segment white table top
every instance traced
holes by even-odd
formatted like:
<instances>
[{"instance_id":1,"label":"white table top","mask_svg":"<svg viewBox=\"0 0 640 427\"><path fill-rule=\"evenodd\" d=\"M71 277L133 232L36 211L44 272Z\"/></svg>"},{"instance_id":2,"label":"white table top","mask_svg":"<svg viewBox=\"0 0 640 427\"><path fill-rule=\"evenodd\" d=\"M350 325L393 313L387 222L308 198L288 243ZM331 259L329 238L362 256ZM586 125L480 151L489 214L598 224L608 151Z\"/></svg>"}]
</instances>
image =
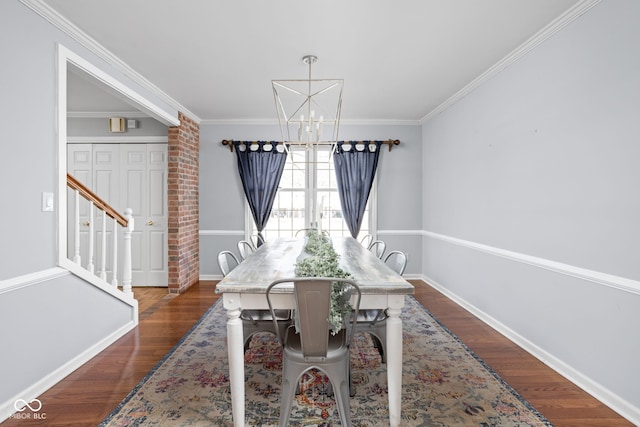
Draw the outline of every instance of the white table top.
<instances>
[{"instance_id":1,"label":"white table top","mask_svg":"<svg viewBox=\"0 0 640 427\"><path fill-rule=\"evenodd\" d=\"M304 239L300 238L279 238L265 243L219 282L216 287L215 293L265 293L268 285L273 281L278 279L295 277L295 265L297 259L303 251ZM336 251L340 256L339 260L341 268L352 275L359 285L363 294L414 294L414 287L365 248L352 237L333 239L333 245Z\"/></svg>"}]
</instances>

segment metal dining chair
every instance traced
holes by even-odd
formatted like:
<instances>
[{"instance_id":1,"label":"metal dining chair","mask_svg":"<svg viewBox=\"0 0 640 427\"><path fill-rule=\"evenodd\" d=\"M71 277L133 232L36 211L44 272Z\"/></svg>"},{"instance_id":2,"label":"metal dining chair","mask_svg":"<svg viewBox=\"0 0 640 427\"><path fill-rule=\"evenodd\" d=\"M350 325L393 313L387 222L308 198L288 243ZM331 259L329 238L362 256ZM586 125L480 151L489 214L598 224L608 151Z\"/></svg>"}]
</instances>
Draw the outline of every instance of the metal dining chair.
<instances>
[{"instance_id":1,"label":"metal dining chair","mask_svg":"<svg viewBox=\"0 0 640 427\"><path fill-rule=\"evenodd\" d=\"M380 354L382 362L386 362L386 320L387 316L385 310L379 309L372 309L368 310L361 310L358 317L355 328L356 332L364 332L370 334L374 340L374 344ZM401 251L392 251L387 254L384 262L399 275L403 275L406 268L407 260L407 255Z\"/></svg>"},{"instance_id":2,"label":"metal dining chair","mask_svg":"<svg viewBox=\"0 0 640 427\"><path fill-rule=\"evenodd\" d=\"M364 247L368 249L372 243L373 241L373 236L370 234L365 234L360 240L361 245Z\"/></svg>"},{"instance_id":3,"label":"metal dining chair","mask_svg":"<svg viewBox=\"0 0 640 427\"><path fill-rule=\"evenodd\" d=\"M385 241L377 240L372 242L368 248L370 252L371 252L377 257L381 259L382 259L383 256L386 249L386 245Z\"/></svg>"},{"instance_id":4,"label":"metal dining chair","mask_svg":"<svg viewBox=\"0 0 640 427\"><path fill-rule=\"evenodd\" d=\"M243 335L245 352L247 350L253 335L259 332L267 332L278 335L273 328L274 325L272 317L272 313L268 310L241 310L240 318L243 324ZM224 277L241 263L233 252L226 250L218 253L218 264L223 276ZM282 328L285 328L286 322L291 322L291 310L276 310L275 313Z\"/></svg>"},{"instance_id":5,"label":"metal dining chair","mask_svg":"<svg viewBox=\"0 0 640 427\"><path fill-rule=\"evenodd\" d=\"M251 236L250 237L250 241L254 248L256 249L260 247L261 245L265 243L265 241L261 234L255 234Z\"/></svg>"},{"instance_id":6,"label":"metal dining chair","mask_svg":"<svg viewBox=\"0 0 640 427\"><path fill-rule=\"evenodd\" d=\"M405 252L395 250L388 253L385 258L384 262L393 270L397 273L402 276L406 268L407 262L407 256Z\"/></svg>"},{"instance_id":7,"label":"metal dining chair","mask_svg":"<svg viewBox=\"0 0 640 427\"><path fill-rule=\"evenodd\" d=\"M256 250L254 246L250 242L245 240L242 240L237 243L238 250L243 261L249 256Z\"/></svg>"},{"instance_id":8,"label":"metal dining chair","mask_svg":"<svg viewBox=\"0 0 640 427\"><path fill-rule=\"evenodd\" d=\"M311 227L313 228L305 228L297 230L294 236L297 237L302 237L306 235L310 231L319 231L317 230L319 229Z\"/></svg>"},{"instance_id":9,"label":"metal dining chair","mask_svg":"<svg viewBox=\"0 0 640 427\"><path fill-rule=\"evenodd\" d=\"M225 276L237 266L240 262L234 253L230 251L226 250L222 251L218 254L218 265L221 271L223 277Z\"/></svg>"},{"instance_id":10,"label":"metal dining chair","mask_svg":"<svg viewBox=\"0 0 640 427\"><path fill-rule=\"evenodd\" d=\"M282 385L279 426L287 427L293 401L299 381L303 373L312 368L317 368L327 375L332 386L342 426L351 426L350 413L350 368L349 347L359 309L361 295L359 286L352 280L336 278L307 277L283 279L272 282L266 290L267 301L271 312L275 313L272 300L277 292L277 286L286 283L293 283L295 297L299 331L292 325L288 327L283 335L277 335L283 347L282 367ZM332 283L340 282L349 287L355 297L355 303L352 302L353 315L347 317L351 323L336 334L330 333L329 317L331 308ZM274 326L278 332L280 328ZM274 319L274 325L278 323Z\"/></svg>"}]
</instances>

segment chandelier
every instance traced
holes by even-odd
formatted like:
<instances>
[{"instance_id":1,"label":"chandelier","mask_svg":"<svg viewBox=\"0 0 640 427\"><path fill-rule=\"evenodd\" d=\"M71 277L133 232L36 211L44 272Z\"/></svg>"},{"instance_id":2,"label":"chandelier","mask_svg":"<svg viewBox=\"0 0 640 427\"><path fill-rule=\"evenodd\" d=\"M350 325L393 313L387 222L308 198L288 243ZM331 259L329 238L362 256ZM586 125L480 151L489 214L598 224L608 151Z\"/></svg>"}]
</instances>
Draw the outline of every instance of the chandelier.
<instances>
[{"instance_id":1,"label":"chandelier","mask_svg":"<svg viewBox=\"0 0 640 427\"><path fill-rule=\"evenodd\" d=\"M307 55L302 58L303 63L308 65L308 80L272 80L272 85L282 140L285 144L310 146L319 145L334 145L337 141L341 111L343 79L311 79L311 66L319 59L313 55Z\"/></svg>"}]
</instances>

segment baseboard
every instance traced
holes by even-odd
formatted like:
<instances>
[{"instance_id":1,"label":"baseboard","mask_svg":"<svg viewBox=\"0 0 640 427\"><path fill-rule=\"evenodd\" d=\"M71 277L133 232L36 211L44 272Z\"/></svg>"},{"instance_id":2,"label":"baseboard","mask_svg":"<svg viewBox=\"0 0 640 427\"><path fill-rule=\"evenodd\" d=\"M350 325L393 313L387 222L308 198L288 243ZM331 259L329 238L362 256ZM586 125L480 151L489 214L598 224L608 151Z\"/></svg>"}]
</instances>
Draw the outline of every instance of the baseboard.
<instances>
[{"instance_id":1,"label":"baseboard","mask_svg":"<svg viewBox=\"0 0 640 427\"><path fill-rule=\"evenodd\" d=\"M222 279L224 277L220 274L203 274L199 276L199 280L204 281L218 281Z\"/></svg>"},{"instance_id":2,"label":"baseboard","mask_svg":"<svg viewBox=\"0 0 640 427\"><path fill-rule=\"evenodd\" d=\"M427 285L432 287L463 308L477 317L486 324L529 353L558 373L635 425L640 425L640 409L596 382L520 335L505 325L432 279L423 275L419 278Z\"/></svg>"},{"instance_id":3,"label":"baseboard","mask_svg":"<svg viewBox=\"0 0 640 427\"><path fill-rule=\"evenodd\" d=\"M17 411L14 406L15 402L20 399L26 402L30 402L52 387L74 371L104 350L128 332L135 328L137 322L131 321L80 354L34 384L16 395L8 401L0 404L0 422L4 421ZM42 407L38 414L46 416L46 401L42 403Z\"/></svg>"}]
</instances>

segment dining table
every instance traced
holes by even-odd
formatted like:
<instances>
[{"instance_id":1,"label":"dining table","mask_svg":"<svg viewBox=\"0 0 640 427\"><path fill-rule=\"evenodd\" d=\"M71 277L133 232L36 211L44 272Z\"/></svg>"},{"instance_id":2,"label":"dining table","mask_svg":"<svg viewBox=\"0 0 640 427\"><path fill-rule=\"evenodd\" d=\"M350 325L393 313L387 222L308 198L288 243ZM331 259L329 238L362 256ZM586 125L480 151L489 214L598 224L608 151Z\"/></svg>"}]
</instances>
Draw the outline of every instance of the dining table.
<instances>
[{"instance_id":1,"label":"dining table","mask_svg":"<svg viewBox=\"0 0 640 427\"><path fill-rule=\"evenodd\" d=\"M304 254L305 238L270 238L221 280L216 286L215 292L222 294L223 305L227 314L227 333L229 368L233 423L235 427L244 426L245 418L245 390L243 325L240 316L241 310L269 310L265 289L275 280L295 277L295 267L298 260ZM398 427L401 423L402 360L402 323L400 315L405 302L405 296L414 293L413 286L352 237L331 238L333 246L339 257L339 266L357 282L362 294L359 309L386 309L387 352L386 359L390 427ZM275 309L296 309L292 286L280 293L276 301L272 301Z\"/></svg>"}]
</instances>

